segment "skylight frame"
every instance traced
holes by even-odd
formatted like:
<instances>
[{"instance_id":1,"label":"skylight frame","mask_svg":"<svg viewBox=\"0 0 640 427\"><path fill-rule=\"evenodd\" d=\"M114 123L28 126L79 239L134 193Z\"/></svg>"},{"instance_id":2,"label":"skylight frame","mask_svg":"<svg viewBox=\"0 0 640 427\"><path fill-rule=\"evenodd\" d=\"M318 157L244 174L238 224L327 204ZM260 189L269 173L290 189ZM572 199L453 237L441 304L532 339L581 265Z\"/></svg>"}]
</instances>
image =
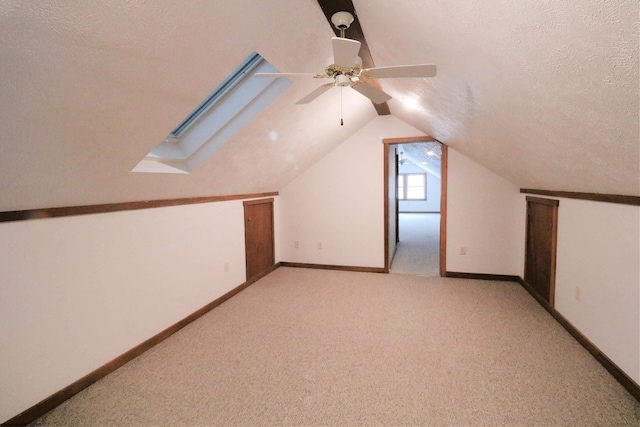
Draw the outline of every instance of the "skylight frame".
<instances>
[{"instance_id":1,"label":"skylight frame","mask_svg":"<svg viewBox=\"0 0 640 427\"><path fill-rule=\"evenodd\" d=\"M254 73L279 73L277 69L256 52L252 52L247 58L190 113L152 150L133 168L131 172L156 173L189 174L212 155L281 94L293 82L285 78L255 78Z\"/></svg>"},{"instance_id":2,"label":"skylight frame","mask_svg":"<svg viewBox=\"0 0 640 427\"><path fill-rule=\"evenodd\" d=\"M169 137L178 138L188 130L190 126L194 123L227 93L243 80L245 76L263 62L264 58L256 52L254 52L246 59L201 103L175 128L169 133Z\"/></svg>"}]
</instances>

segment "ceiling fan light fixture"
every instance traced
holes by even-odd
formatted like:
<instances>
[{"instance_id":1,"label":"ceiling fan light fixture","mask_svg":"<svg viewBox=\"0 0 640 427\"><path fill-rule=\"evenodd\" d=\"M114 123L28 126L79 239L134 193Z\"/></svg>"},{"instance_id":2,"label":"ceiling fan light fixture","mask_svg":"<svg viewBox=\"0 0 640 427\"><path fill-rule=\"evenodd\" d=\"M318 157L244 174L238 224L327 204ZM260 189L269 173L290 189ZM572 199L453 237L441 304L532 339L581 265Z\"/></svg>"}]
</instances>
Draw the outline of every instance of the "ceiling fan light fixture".
<instances>
[{"instance_id":1,"label":"ceiling fan light fixture","mask_svg":"<svg viewBox=\"0 0 640 427\"><path fill-rule=\"evenodd\" d=\"M348 75L340 74L336 76L335 84L339 87L345 87L350 85L351 84L351 80Z\"/></svg>"},{"instance_id":2,"label":"ceiling fan light fixture","mask_svg":"<svg viewBox=\"0 0 640 427\"><path fill-rule=\"evenodd\" d=\"M345 31L354 21L354 15L348 12L338 12L333 15L331 20L333 25L340 30L341 37L331 37L333 53L333 62L326 67L323 73L256 73L255 76L269 78L299 78L332 79L329 83L324 84L299 100L296 104L307 104L314 100L332 87L349 87L369 99L373 104L380 105L393 98L378 87L373 80L369 83L368 79L396 78L422 78L435 76L436 66L432 64L401 65L381 67L363 68L362 59L358 54L362 45L360 41L347 38L343 35ZM415 99L413 108L421 109L419 98Z\"/></svg>"}]
</instances>

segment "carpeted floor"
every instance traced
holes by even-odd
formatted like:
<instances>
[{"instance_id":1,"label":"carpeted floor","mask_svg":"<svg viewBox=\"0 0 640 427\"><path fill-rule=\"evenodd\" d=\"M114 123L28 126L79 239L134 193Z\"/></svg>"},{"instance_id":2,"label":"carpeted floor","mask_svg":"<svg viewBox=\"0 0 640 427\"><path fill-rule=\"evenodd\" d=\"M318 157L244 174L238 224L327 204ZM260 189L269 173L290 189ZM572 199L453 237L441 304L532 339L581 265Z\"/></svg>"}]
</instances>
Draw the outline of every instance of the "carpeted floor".
<instances>
[{"instance_id":1,"label":"carpeted floor","mask_svg":"<svg viewBox=\"0 0 640 427\"><path fill-rule=\"evenodd\" d=\"M36 421L34 425L96 426L221 425L465 425L618 425L639 426L640 405L564 330L518 284L428 277L285 268L279 268L225 303Z\"/></svg>"},{"instance_id":2,"label":"carpeted floor","mask_svg":"<svg viewBox=\"0 0 640 427\"><path fill-rule=\"evenodd\" d=\"M399 213L399 222L400 240L389 271L393 274L410 274L426 276L439 276L439 254L440 214L410 213Z\"/></svg>"}]
</instances>

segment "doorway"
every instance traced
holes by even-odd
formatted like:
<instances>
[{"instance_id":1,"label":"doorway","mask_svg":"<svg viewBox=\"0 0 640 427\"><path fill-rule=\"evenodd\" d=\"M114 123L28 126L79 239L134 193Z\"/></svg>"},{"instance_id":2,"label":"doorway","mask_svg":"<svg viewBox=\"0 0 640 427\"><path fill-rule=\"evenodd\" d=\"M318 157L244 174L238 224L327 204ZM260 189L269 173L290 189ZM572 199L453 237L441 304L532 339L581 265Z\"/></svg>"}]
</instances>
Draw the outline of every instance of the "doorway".
<instances>
[{"instance_id":1,"label":"doorway","mask_svg":"<svg viewBox=\"0 0 640 427\"><path fill-rule=\"evenodd\" d=\"M543 299L548 303L550 307L554 307L556 258L557 224L559 200L549 199L527 196L527 219L525 265L525 274L524 281Z\"/></svg>"},{"instance_id":2,"label":"doorway","mask_svg":"<svg viewBox=\"0 0 640 427\"><path fill-rule=\"evenodd\" d=\"M274 199L269 199L244 201L246 267L246 280L256 279L269 272L275 263L275 259L273 205Z\"/></svg>"},{"instance_id":3,"label":"doorway","mask_svg":"<svg viewBox=\"0 0 640 427\"><path fill-rule=\"evenodd\" d=\"M446 191L447 147L430 136L421 137L384 139L385 220L385 271L400 274L411 274L427 276L444 276L446 263L445 255L446 243Z\"/></svg>"}]
</instances>

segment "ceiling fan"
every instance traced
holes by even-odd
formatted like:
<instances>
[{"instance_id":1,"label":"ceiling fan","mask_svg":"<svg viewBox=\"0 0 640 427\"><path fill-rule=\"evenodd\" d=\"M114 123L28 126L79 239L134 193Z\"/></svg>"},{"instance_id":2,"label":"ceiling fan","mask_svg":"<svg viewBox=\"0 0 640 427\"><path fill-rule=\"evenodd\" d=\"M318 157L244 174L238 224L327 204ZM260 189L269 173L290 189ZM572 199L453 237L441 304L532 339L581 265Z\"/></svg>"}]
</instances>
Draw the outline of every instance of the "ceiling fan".
<instances>
[{"instance_id":1,"label":"ceiling fan","mask_svg":"<svg viewBox=\"0 0 640 427\"><path fill-rule=\"evenodd\" d=\"M405 158L403 158L404 153L400 151L398 159L398 163L401 165L403 165L408 162L409 162L409 160Z\"/></svg>"},{"instance_id":2,"label":"ceiling fan","mask_svg":"<svg viewBox=\"0 0 640 427\"><path fill-rule=\"evenodd\" d=\"M334 80L329 83L322 85L295 103L298 104L305 104L309 103L333 87L337 86L342 88L348 86L368 98L375 104L380 104L390 100L391 96L365 81L365 79L427 77L435 77L437 69L436 65L426 64L379 67L363 69L361 59L358 55L361 45L360 41L344 38L345 30L350 26L354 19L353 15L348 12L337 12L332 16L331 21L340 32L341 37L332 37L334 63L326 67L323 74L309 73L255 73L256 77L285 78L306 78L310 77L320 79L326 78Z\"/></svg>"}]
</instances>

